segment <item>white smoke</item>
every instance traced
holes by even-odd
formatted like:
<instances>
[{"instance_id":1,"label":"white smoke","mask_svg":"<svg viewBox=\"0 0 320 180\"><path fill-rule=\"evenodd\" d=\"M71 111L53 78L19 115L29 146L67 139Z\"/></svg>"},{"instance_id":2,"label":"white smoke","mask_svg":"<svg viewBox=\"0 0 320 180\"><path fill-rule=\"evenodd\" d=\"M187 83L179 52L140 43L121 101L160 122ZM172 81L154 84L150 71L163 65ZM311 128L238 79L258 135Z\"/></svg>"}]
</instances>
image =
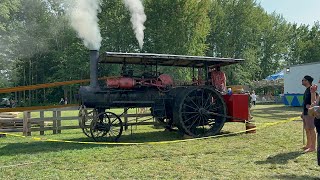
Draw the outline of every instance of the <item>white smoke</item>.
<instances>
[{"instance_id":1,"label":"white smoke","mask_svg":"<svg viewBox=\"0 0 320 180\"><path fill-rule=\"evenodd\" d=\"M145 28L144 23L145 22L147 18L144 11L144 7L142 2L140 1L142 0L123 0L125 5L129 10L131 14L131 20L133 28L134 31L140 47L140 49L142 49L144 42L144 32Z\"/></svg>"},{"instance_id":2,"label":"white smoke","mask_svg":"<svg viewBox=\"0 0 320 180\"><path fill-rule=\"evenodd\" d=\"M99 20L97 16L99 11L101 10L100 7L100 0L75 0L71 2L69 12L70 17L71 25L77 32L79 37L84 41L85 46L91 50L99 50L101 46L102 37L101 36L98 21Z\"/></svg>"}]
</instances>

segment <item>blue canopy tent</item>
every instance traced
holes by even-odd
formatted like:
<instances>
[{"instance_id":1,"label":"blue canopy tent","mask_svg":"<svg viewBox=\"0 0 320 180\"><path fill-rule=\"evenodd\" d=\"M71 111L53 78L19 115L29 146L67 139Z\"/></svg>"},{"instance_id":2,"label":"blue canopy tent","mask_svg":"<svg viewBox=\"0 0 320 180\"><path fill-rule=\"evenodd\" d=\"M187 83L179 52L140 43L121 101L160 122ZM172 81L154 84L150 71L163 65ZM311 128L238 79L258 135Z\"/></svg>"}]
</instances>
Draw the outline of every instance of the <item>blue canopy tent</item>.
<instances>
[{"instance_id":1,"label":"blue canopy tent","mask_svg":"<svg viewBox=\"0 0 320 180\"><path fill-rule=\"evenodd\" d=\"M284 77L284 71L281 71L275 74L271 75L269 75L269 76L264 79L270 81L280 80L278 79L283 79Z\"/></svg>"},{"instance_id":2,"label":"blue canopy tent","mask_svg":"<svg viewBox=\"0 0 320 180\"><path fill-rule=\"evenodd\" d=\"M263 80L261 81L265 82L265 87L273 87L274 100L276 103L283 102L284 102L284 98L276 95L277 88L279 92L279 87L283 87L284 73L284 71L281 71L274 74L268 76Z\"/></svg>"},{"instance_id":3,"label":"blue canopy tent","mask_svg":"<svg viewBox=\"0 0 320 180\"><path fill-rule=\"evenodd\" d=\"M284 94L283 98L282 99L283 103L288 106L293 106L295 107L302 106L303 100L303 94ZM277 73L269 76L266 78L265 79L266 81L270 81L274 82L279 80L283 80L284 78L284 71L281 71Z\"/></svg>"}]
</instances>

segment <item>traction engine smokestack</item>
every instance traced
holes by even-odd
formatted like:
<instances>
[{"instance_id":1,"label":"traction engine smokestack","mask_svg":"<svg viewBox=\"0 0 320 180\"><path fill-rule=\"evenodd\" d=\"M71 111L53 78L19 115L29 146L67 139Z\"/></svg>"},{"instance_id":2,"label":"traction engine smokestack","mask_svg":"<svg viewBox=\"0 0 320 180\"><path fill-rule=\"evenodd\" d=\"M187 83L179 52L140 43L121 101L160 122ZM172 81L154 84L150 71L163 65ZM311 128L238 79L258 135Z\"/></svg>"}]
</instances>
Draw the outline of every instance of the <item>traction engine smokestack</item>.
<instances>
[{"instance_id":1,"label":"traction engine smokestack","mask_svg":"<svg viewBox=\"0 0 320 180\"><path fill-rule=\"evenodd\" d=\"M97 50L90 50L90 86L93 88L97 88L98 86L98 65L99 55L99 51Z\"/></svg>"}]
</instances>

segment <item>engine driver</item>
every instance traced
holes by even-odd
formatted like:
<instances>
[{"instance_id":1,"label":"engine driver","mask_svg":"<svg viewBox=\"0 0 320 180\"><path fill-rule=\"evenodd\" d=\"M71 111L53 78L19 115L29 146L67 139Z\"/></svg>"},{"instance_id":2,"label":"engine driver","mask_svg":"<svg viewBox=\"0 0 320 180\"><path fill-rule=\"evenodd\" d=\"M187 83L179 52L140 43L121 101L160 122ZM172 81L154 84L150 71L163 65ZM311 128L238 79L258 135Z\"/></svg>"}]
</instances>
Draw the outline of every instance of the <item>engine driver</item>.
<instances>
[{"instance_id":1,"label":"engine driver","mask_svg":"<svg viewBox=\"0 0 320 180\"><path fill-rule=\"evenodd\" d=\"M221 92L226 92L226 78L225 73L221 71L220 66L213 68L211 72L211 77L212 85L215 86L216 89Z\"/></svg>"}]
</instances>

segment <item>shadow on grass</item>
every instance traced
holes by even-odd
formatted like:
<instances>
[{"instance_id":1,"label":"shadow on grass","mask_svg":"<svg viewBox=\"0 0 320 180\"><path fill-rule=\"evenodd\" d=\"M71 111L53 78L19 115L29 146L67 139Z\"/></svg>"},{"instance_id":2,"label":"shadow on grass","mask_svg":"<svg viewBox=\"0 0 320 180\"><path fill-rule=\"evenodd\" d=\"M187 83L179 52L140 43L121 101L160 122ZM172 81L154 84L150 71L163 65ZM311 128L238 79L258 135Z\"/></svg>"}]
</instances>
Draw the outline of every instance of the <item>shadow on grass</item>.
<instances>
[{"instance_id":1,"label":"shadow on grass","mask_svg":"<svg viewBox=\"0 0 320 180\"><path fill-rule=\"evenodd\" d=\"M11 143L5 146L0 148L0 156L14 156L20 154L35 154L39 153L56 152L67 150L75 150L88 149L101 146L102 145L86 144L87 145L81 144L64 143L54 142L44 142L34 141L36 142L18 143Z\"/></svg>"},{"instance_id":2,"label":"shadow on grass","mask_svg":"<svg viewBox=\"0 0 320 180\"><path fill-rule=\"evenodd\" d=\"M295 152L281 153L271 157L269 157L264 161L256 161L256 164L287 164L289 160L291 160L295 159L301 155L303 154L303 152L297 151Z\"/></svg>"},{"instance_id":3,"label":"shadow on grass","mask_svg":"<svg viewBox=\"0 0 320 180\"><path fill-rule=\"evenodd\" d=\"M142 132L136 133L138 132L134 132L131 134L122 134L119 140L119 142L124 143L134 143L153 142L168 141L179 140L183 139L182 135L176 132L158 131L154 131L150 132ZM69 141L90 142L94 142L93 138L84 136L85 137L78 138L66 139ZM102 138L100 138L100 141L103 142L108 142L107 136Z\"/></svg>"},{"instance_id":4,"label":"shadow on grass","mask_svg":"<svg viewBox=\"0 0 320 180\"><path fill-rule=\"evenodd\" d=\"M32 154L52 152L57 152L67 150L77 150L88 149L98 147L102 147L107 146L110 148L114 147L121 146L116 144L114 145L96 144L81 144L73 143L53 142L33 141L35 142L19 143L10 143L0 148L0 156L14 156L18 154ZM120 142L125 143L130 143L135 142L139 143L148 142L157 142L168 141L181 140L184 138L176 132L165 132L160 131L158 132L154 132L136 133L132 135L124 135L120 137ZM63 139L67 141L82 142L93 142L92 138L87 137L83 138ZM233 134L229 132L226 131L219 133L225 135L224 137L236 136L239 134ZM220 136L216 138L221 138ZM49 138L52 139L54 138Z\"/></svg>"},{"instance_id":5,"label":"shadow on grass","mask_svg":"<svg viewBox=\"0 0 320 180\"><path fill-rule=\"evenodd\" d=\"M271 107L255 109L253 111L253 116L256 117L263 118L267 118L271 119L276 120L286 119L296 117L301 113L301 109L302 108L281 106L282 107ZM287 112L286 114L283 112ZM288 112L290 113L292 114L288 114Z\"/></svg>"},{"instance_id":6,"label":"shadow on grass","mask_svg":"<svg viewBox=\"0 0 320 180\"><path fill-rule=\"evenodd\" d=\"M302 175L304 176L292 175L277 175L269 177L271 179L276 179L291 180L320 180L320 178L318 177L312 176Z\"/></svg>"},{"instance_id":7,"label":"shadow on grass","mask_svg":"<svg viewBox=\"0 0 320 180\"><path fill-rule=\"evenodd\" d=\"M281 115L277 114L273 114L269 112L261 112L264 113L268 113L268 115L267 116L263 115L264 116L260 115L258 114L260 113L254 113L253 116L255 118L260 118L272 120L277 121L286 120L286 119L298 117L300 115L295 114L289 115L285 114Z\"/></svg>"},{"instance_id":8,"label":"shadow on grass","mask_svg":"<svg viewBox=\"0 0 320 180\"><path fill-rule=\"evenodd\" d=\"M164 131L144 132L129 134L125 134L120 136L119 142L124 143L142 143L155 142L172 141L181 140L185 140L184 136L180 133L177 131L168 131L162 130ZM223 131L218 134L216 134L220 136L214 138L221 138L220 135L223 135L223 137L226 137L237 136L245 133L241 133L235 134L229 131ZM90 137L82 137L84 138L80 138L66 139L69 141L90 142L94 142L94 140ZM103 138L102 137L101 142L106 142L108 138Z\"/></svg>"},{"instance_id":9,"label":"shadow on grass","mask_svg":"<svg viewBox=\"0 0 320 180\"><path fill-rule=\"evenodd\" d=\"M275 104L270 104L266 105L260 106L259 105L254 108L254 109L258 110L267 109L279 109L279 108L286 111L299 111L303 108L301 107L295 107L282 105L280 106L275 106Z\"/></svg>"}]
</instances>

